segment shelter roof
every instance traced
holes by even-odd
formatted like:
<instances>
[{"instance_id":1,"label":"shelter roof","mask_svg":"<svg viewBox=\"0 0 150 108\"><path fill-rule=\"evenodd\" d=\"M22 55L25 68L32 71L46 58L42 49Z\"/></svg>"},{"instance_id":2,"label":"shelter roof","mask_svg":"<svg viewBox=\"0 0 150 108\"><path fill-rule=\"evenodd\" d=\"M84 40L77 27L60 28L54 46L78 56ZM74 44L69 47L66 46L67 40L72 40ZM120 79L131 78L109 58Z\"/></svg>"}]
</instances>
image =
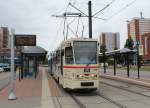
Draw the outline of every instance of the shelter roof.
<instances>
[{"instance_id":1,"label":"shelter roof","mask_svg":"<svg viewBox=\"0 0 150 108\"><path fill-rule=\"evenodd\" d=\"M48 52L43 48L39 46L25 46L23 50L22 49L22 53L33 54L31 53L36 54L42 54L43 53L44 54Z\"/></svg>"}]
</instances>

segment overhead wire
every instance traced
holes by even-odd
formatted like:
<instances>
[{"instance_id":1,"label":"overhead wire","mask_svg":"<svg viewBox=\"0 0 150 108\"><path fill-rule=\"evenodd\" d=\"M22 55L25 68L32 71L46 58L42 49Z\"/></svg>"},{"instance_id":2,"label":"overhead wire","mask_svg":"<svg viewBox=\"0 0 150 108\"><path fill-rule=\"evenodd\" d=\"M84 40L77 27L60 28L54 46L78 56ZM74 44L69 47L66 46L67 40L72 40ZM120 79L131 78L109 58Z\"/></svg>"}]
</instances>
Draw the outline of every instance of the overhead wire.
<instances>
[{"instance_id":1,"label":"overhead wire","mask_svg":"<svg viewBox=\"0 0 150 108\"><path fill-rule=\"evenodd\" d=\"M68 4L71 6L75 9L83 14L83 15L87 16L89 15L87 15L75 6L71 3Z\"/></svg>"},{"instance_id":2,"label":"overhead wire","mask_svg":"<svg viewBox=\"0 0 150 108\"><path fill-rule=\"evenodd\" d=\"M74 30L69 26L77 19L75 18L69 22L68 23L67 17L64 16L64 20L63 18L64 22L63 33L64 39L68 39L67 38L70 30L72 34L77 36L78 37L79 28L80 22L81 20L82 28L81 36L83 37L84 33L84 31L86 27L83 22L81 17L80 19L79 17L77 24L76 32L74 32ZM129 3L124 7L122 8L118 11L112 15L108 18L107 19L105 18L101 18L96 15L98 15L104 11L106 9L117 0L112 0L112 1L100 10L91 16L95 19L99 19L104 21L108 21L109 20L120 13L121 12L130 6L135 2L138 0L134 0ZM83 16L88 17L88 15L87 15L78 8L75 6L76 1L73 3L71 3L71 0L69 0L69 2L66 7L65 12L66 13L69 7L70 6L77 10L78 11L82 13L82 15L85 15ZM60 25L61 27L62 23L62 21ZM59 26L58 31L60 28Z\"/></svg>"},{"instance_id":3,"label":"overhead wire","mask_svg":"<svg viewBox=\"0 0 150 108\"><path fill-rule=\"evenodd\" d=\"M65 21L67 22L67 28L71 31L73 35L77 35L76 34L69 25L68 22L69 21Z\"/></svg>"},{"instance_id":4,"label":"overhead wire","mask_svg":"<svg viewBox=\"0 0 150 108\"><path fill-rule=\"evenodd\" d=\"M75 18L71 20L68 24L70 25L76 20L76 16Z\"/></svg>"},{"instance_id":5,"label":"overhead wire","mask_svg":"<svg viewBox=\"0 0 150 108\"><path fill-rule=\"evenodd\" d=\"M75 34L70 26L76 19L76 17L73 19L69 22L68 22L67 18L66 21L67 31L66 36L66 40L68 36L68 34L69 30L68 32L69 29L73 34Z\"/></svg>"},{"instance_id":6,"label":"overhead wire","mask_svg":"<svg viewBox=\"0 0 150 108\"><path fill-rule=\"evenodd\" d=\"M92 18L97 19L99 19L104 21L108 20L106 18L94 17Z\"/></svg>"},{"instance_id":7,"label":"overhead wire","mask_svg":"<svg viewBox=\"0 0 150 108\"><path fill-rule=\"evenodd\" d=\"M59 32L64 20L63 19L60 23L60 24L56 33L56 34L55 38L58 34L58 32Z\"/></svg>"},{"instance_id":8,"label":"overhead wire","mask_svg":"<svg viewBox=\"0 0 150 108\"><path fill-rule=\"evenodd\" d=\"M63 20L64 21L63 19L60 23L60 24L55 35L55 39L57 39L58 35L58 33L59 33L61 28L63 24ZM55 41L56 40L52 41L55 42Z\"/></svg>"},{"instance_id":9,"label":"overhead wire","mask_svg":"<svg viewBox=\"0 0 150 108\"><path fill-rule=\"evenodd\" d=\"M82 28L82 32L81 37L83 37L84 33L84 25L82 19L81 20Z\"/></svg>"},{"instance_id":10,"label":"overhead wire","mask_svg":"<svg viewBox=\"0 0 150 108\"><path fill-rule=\"evenodd\" d=\"M66 25L66 21L67 19L65 15L64 18L64 24L63 33L64 39L65 41L68 34L68 28L67 26L66 35L65 33ZM65 12L66 14L68 7L69 9L69 2L66 7ZM70 2L72 0L68 1Z\"/></svg>"},{"instance_id":11,"label":"overhead wire","mask_svg":"<svg viewBox=\"0 0 150 108\"><path fill-rule=\"evenodd\" d=\"M79 16L77 23L76 33L76 37L78 37L78 33L79 23L80 18Z\"/></svg>"},{"instance_id":12,"label":"overhead wire","mask_svg":"<svg viewBox=\"0 0 150 108\"><path fill-rule=\"evenodd\" d=\"M108 18L107 17L107 22L109 20L123 11L130 6L138 0L134 0L132 1L126 5L126 6L122 8L118 11L112 15Z\"/></svg>"},{"instance_id":13,"label":"overhead wire","mask_svg":"<svg viewBox=\"0 0 150 108\"><path fill-rule=\"evenodd\" d=\"M91 16L93 16L93 17L102 12L106 9L113 3L116 1L114 0L113 0L103 8Z\"/></svg>"},{"instance_id":14,"label":"overhead wire","mask_svg":"<svg viewBox=\"0 0 150 108\"><path fill-rule=\"evenodd\" d=\"M63 31L64 41L65 39L65 35L66 23L66 17L64 17L64 26Z\"/></svg>"}]
</instances>

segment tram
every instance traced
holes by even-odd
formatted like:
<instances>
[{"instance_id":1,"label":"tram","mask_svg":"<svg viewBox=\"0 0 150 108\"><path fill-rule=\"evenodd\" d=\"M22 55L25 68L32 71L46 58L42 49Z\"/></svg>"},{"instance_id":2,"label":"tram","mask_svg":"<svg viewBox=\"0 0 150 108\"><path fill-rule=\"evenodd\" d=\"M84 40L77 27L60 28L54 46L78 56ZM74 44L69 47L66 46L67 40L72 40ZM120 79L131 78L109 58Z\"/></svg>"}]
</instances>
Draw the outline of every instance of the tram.
<instances>
[{"instance_id":1,"label":"tram","mask_svg":"<svg viewBox=\"0 0 150 108\"><path fill-rule=\"evenodd\" d=\"M99 46L98 41L97 39L81 38L70 38L72 39L65 40L61 43L59 47L55 50L55 53L51 54L51 58L49 60L49 67L50 73L58 82L63 88L68 89L83 89L96 90L99 86L99 70L98 55L99 49L98 44Z\"/></svg>"}]
</instances>

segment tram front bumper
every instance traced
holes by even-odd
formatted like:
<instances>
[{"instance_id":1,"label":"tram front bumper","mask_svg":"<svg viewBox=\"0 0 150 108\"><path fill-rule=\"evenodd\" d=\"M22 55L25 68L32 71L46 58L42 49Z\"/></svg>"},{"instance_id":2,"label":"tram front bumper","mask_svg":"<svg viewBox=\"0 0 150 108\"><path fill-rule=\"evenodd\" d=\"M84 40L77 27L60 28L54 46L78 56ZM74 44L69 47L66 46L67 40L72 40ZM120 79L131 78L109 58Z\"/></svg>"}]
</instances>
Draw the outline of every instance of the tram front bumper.
<instances>
[{"instance_id":1,"label":"tram front bumper","mask_svg":"<svg viewBox=\"0 0 150 108\"><path fill-rule=\"evenodd\" d=\"M96 90L99 86L99 80L64 80L64 87L63 85L64 88L75 89L85 89L88 88L86 89L96 88Z\"/></svg>"}]
</instances>

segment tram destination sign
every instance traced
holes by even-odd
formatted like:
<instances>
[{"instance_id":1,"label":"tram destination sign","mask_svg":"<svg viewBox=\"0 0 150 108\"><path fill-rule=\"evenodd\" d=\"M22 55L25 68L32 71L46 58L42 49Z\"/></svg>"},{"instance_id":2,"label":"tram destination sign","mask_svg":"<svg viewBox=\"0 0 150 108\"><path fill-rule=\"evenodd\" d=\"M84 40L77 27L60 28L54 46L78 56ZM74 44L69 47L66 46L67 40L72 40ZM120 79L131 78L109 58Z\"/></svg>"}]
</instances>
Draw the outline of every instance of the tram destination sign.
<instances>
[{"instance_id":1,"label":"tram destination sign","mask_svg":"<svg viewBox=\"0 0 150 108\"><path fill-rule=\"evenodd\" d=\"M18 34L14 35L15 39L14 37L15 41L15 46L36 46L36 35L26 35L22 34L24 35L20 34Z\"/></svg>"}]
</instances>

